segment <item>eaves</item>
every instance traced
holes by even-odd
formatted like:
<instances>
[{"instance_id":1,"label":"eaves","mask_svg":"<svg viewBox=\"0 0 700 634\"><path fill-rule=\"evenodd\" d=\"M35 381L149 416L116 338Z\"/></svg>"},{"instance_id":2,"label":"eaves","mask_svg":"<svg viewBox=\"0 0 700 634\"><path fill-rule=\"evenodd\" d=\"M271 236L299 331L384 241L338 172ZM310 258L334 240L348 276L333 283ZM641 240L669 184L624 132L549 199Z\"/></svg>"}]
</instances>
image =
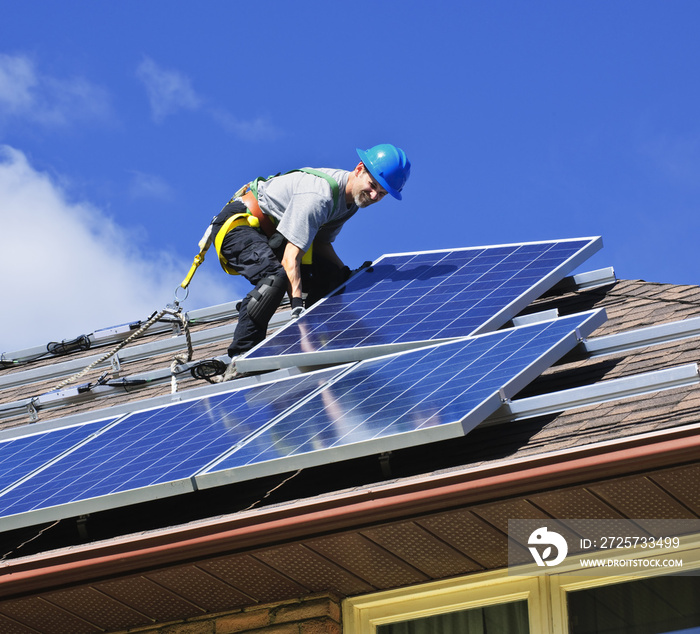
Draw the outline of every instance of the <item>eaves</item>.
<instances>
[{"instance_id":1,"label":"eaves","mask_svg":"<svg viewBox=\"0 0 700 634\"><path fill-rule=\"evenodd\" d=\"M477 467L467 467L339 492L153 531L3 562L0 566L0 598L13 597L49 591L53 589L249 551L257 551L293 542L302 542L337 532L358 531L376 525L468 507L486 502L493 503L527 495L626 476L644 477L653 471L700 462L700 423L683 427L517 459L491 462Z\"/></svg>"}]
</instances>

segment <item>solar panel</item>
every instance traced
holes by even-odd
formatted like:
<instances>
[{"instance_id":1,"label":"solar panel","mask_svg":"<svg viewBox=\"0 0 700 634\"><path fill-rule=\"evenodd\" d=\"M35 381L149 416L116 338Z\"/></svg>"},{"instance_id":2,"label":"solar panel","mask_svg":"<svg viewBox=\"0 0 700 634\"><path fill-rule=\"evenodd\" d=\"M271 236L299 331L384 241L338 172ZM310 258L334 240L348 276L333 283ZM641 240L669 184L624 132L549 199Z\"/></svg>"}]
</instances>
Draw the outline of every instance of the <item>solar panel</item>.
<instances>
[{"instance_id":1,"label":"solar panel","mask_svg":"<svg viewBox=\"0 0 700 634\"><path fill-rule=\"evenodd\" d=\"M79 425L51 430L13 438L0 442L0 493L86 439L115 420L111 419L96 421Z\"/></svg>"},{"instance_id":2,"label":"solar panel","mask_svg":"<svg viewBox=\"0 0 700 634\"><path fill-rule=\"evenodd\" d=\"M502 398L510 398L605 320L605 314L602 310L520 327L361 362L246 443L232 451L195 480L200 488L341 460L464 435L500 406Z\"/></svg>"},{"instance_id":3,"label":"solar panel","mask_svg":"<svg viewBox=\"0 0 700 634\"><path fill-rule=\"evenodd\" d=\"M454 437L466 433L498 407L503 397L510 397L605 319L601 311L491 333L600 247L600 238L579 239L385 256L279 333L238 362L241 370L344 362L404 349L412 351L374 359L181 402L0 443L0 516L5 529L103 510L274 473ZM260 367L243 368L240 362L263 363Z\"/></svg>"},{"instance_id":4,"label":"solar panel","mask_svg":"<svg viewBox=\"0 0 700 634\"><path fill-rule=\"evenodd\" d=\"M41 522L44 518L55 519L195 490L191 477L225 452L244 440L341 370L335 368L188 401L132 413L46 468L41 470L0 496L0 516L6 528Z\"/></svg>"},{"instance_id":5,"label":"solar panel","mask_svg":"<svg viewBox=\"0 0 700 634\"><path fill-rule=\"evenodd\" d=\"M415 347L417 342L432 342L492 331L500 327L602 246L600 238L577 239L382 256L373 267L351 278L346 285L314 306L301 317L276 333L235 362L241 371L257 371L290 366L350 361Z\"/></svg>"}]
</instances>

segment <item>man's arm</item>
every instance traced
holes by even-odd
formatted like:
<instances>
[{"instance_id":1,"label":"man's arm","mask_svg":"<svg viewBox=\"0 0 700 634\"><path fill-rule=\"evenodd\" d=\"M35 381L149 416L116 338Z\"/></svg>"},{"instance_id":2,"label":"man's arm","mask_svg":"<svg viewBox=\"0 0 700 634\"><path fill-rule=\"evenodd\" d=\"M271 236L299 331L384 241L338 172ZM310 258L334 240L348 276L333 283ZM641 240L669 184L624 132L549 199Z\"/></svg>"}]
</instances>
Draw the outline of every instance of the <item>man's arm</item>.
<instances>
[{"instance_id":1,"label":"man's arm","mask_svg":"<svg viewBox=\"0 0 700 634\"><path fill-rule=\"evenodd\" d=\"M313 244L313 248L314 254L327 260L335 264L338 268L342 269L345 265L339 257L330 242L323 242L316 240Z\"/></svg>"},{"instance_id":2,"label":"man's arm","mask_svg":"<svg viewBox=\"0 0 700 634\"><path fill-rule=\"evenodd\" d=\"M301 261L304 254L302 250L291 242L287 242L281 262L287 276L289 284L288 289L293 311L296 308L295 303L301 308L302 304Z\"/></svg>"}]
</instances>

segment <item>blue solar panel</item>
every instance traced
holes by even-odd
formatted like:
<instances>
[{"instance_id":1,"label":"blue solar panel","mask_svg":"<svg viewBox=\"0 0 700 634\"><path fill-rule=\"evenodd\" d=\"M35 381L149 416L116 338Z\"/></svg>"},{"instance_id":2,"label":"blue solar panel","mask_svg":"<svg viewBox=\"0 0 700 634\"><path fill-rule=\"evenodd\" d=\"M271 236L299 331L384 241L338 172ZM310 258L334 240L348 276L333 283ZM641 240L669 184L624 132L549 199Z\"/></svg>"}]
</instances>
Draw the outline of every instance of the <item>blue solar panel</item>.
<instances>
[{"instance_id":1,"label":"blue solar panel","mask_svg":"<svg viewBox=\"0 0 700 634\"><path fill-rule=\"evenodd\" d=\"M245 467L252 466L249 477L352 457L385 451L464 434L500 407L501 397L510 398L577 343L579 336L586 336L606 318L602 310L539 323L362 362L309 399L302 407L287 414L247 444L238 448L207 471L210 476L198 476L198 486L214 486L228 479L245 479ZM280 459L289 464L280 466Z\"/></svg>"},{"instance_id":2,"label":"blue solar panel","mask_svg":"<svg viewBox=\"0 0 700 634\"><path fill-rule=\"evenodd\" d=\"M198 471L322 384L340 370L332 369L288 379L131 414L47 468L42 470L0 497L0 517L7 516L165 483L171 483L192 477ZM190 482L188 490L194 490Z\"/></svg>"},{"instance_id":3,"label":"blue solar panel","mask_svg":"<svg viewBox=\"0 0 700 634\"><path fill-rule=\"evenodd\" d=\"M60 431L33 440L31 435L0 446L0 516L8 528L99 510L276 472L281 465L286 470L462 435L499 406L501 394L512 395L576 343L575 329L584 336L603 320L600 312L512 329L361 363L351 368L336 368L156 408ZM495 330L601 246L600 239L583 239L386 256L251 353L251 360L304 355L310 351L363 350L367 346L412 346Z\"/></svg>"},{"instance_id":4,"label":"blue solar panel","mask_svg":"<svg viewBox=\"0 0 700 634\"><path fill-rule=\"evenodd\" d=\"M319 352L454 338L495 330L513 317L529 303L566 275L601 246L600 238L579 239L386 256L371 268L354 277L338 292L318 303L299 319L282 329L238 361L237 365L244 370L280 367L276 363L266 366L261 359L286 357L285 365L295 355Z\"/></svg>"},{"instance_id":5,"label":"blue solar panel","mask_svg":"<svg viewBox=\"0 0 700 634\"><path fill-rule=\"evenodd\" d=\"M113 418L106 420L96 421L75 426L60 428L24 436L17 437L0 442L0 493L17 482L86 439L93 433L106 426L117 419Z\"/></svg>"}]
</instances>

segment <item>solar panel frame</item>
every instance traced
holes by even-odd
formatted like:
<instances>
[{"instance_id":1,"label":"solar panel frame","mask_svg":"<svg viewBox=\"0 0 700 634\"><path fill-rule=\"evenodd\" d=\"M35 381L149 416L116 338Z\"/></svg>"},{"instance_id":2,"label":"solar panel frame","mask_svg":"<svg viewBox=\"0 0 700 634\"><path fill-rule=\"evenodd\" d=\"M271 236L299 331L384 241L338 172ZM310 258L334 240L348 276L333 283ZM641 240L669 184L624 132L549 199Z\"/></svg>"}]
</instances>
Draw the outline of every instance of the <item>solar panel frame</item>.
<instances>
[{"instance_id":1,"label":"solar panel frame","mask_svg":"<svg viewBox=\"0 0 700 634\"><path fill-rule=\"evenodd\" d=\"M251 453L246 446L223 456L217 463L195 476L197 486L202 489L325 464L463 436L500 407L503 399L512 398L516 393L593 331L606 320L605 310L596 310L583 314L481 335L459 341L439 343L429 347L359 362L328 383L327 387L309 397L262 432L261 436L255 439L260 447L271 447L270 435L273 431L284 440L284 424L299 411L307 426L312 425L313 402L324 398L324 392L330 392L344 382L353 385L359 384L357 376L363 368L391 363L393 359L430 354L431 350L457 348L469 340L488 347L489 341L513 333L534 332L541 324L580 321L563 336L554 341L545 351L514 375L503 374L503 380L498 389L486 393L478 404L459 418L446 423L379 437L374 437L350 443L280 456L275 456L269 451L270 459L242 464L236 457ZM385 386L383 396L389 399L391 388ZM444 368L447 377L454 370ZM493 353L489 351L489 360L494 361Z\"/></svg>"},{"instance_id":2,"label":"solar panel frame","mask_svg":"<svg viewBox=\"0 0 700 634\"><path fill-rule=\"evenodd\" d=\"M341 366L237 388L200 397L136 411L119 418L112 425L105 426L85 443L77 446L46 466L36 470L0 495L0 522L4 530L95 512L192 492L196 489L194 475L236 443L232 442L190 468L185 466L187 475L178 474L168 479L165 471L158 469L148 483L139 480L140 458L156 465L171 450L185 450L176 438L178 430L169 430L179 414L185 414L188 408L200 408L200 415L216 416L223 412L212 412L205 402L236 401L240 404L248 397L259 400L260 412L270 403L264 401L265 391L277 393L282 402L286 397L291 400L277 415L288 409L301 398L294 387L302 386L301 391L312 392L329 377L344 370ZM149 429L143 429L143 435L128 433L132 429L138 430L146 419L161 417L160 423L149 431L167 434L156 448L143 441ZM239 443L275 419L271 416L236 439ZM110 483L105 479L115 474L131 479ZM205 443L212 439L193 437L193 442ZM76 484L78 480L86 484L80 495ZM43 497L31 497L37 491L46 491ZM221 425L223 420L212 420L212 425ZM132 452L129 447L139 445L138 452ZM108 450L112 447L120 448L109 455ZM234 408L229 414L234 417L238 409ZM84 490L95 492L85 497ZM182 465L191 460L187 454ZM184 424L189 424L185 415Z\"/></svg>"},{"instance_id":3,"label":"solar panel frame","mask_svg":"<svg viewBox=\"0 0 700 634\"><path fill-rule=\"evenodd\" d=\"M236 367L243 372L261 371L294 366L308 366L355 361L398 352L420 346L496 330L514 317L533 300L550 288L603 246L601 237L582 238L382 255L372 266L373 274L366 270L360 272L339 289L310 308L305 315L277 331L256 347L236 360ZM462 274L460 280L435 282L436 269L446 272L452 261L461 259L462 268L475 261L482 269L501 263L498 271L474 273L468 290L464 291L464 284L471 276ZM391 341L372 340L382 325L362 335L363 319L391 323L400 334ZM462 303L473 302L473 311L478 307L484 309L485 317L473 326L465 326L464 308L456 308L453 300L458 294ZM435 306L433 314L420 320L412 312L411 299L417 297ZM402 305L396 306L387 301L387 294L395 290L389 278L393 274L396 279L406 279L406 285L400 289ZM369 282L371 287L346 306L341 304L343 293ZM333 344L312 342L312 337L320 338L321 328L329 322L333 323ZM410 273L390 270L392 260L412 258L403 264L415 267ZM519 275L507 290L503 288L503 276L508 274L511 266ZM428 337L419 328L433 322L443 325ZM571 250L574 244L581 244L580 248L564 259L559 254L564 250ZM385 277L370 283L370 276L382 271ZM453 325L445 327L443 322L453 312ZM538 259L532 260L532 253L539 253ZM547 252L539 252L548 244Z\"/></svg>"}]
</instances>

